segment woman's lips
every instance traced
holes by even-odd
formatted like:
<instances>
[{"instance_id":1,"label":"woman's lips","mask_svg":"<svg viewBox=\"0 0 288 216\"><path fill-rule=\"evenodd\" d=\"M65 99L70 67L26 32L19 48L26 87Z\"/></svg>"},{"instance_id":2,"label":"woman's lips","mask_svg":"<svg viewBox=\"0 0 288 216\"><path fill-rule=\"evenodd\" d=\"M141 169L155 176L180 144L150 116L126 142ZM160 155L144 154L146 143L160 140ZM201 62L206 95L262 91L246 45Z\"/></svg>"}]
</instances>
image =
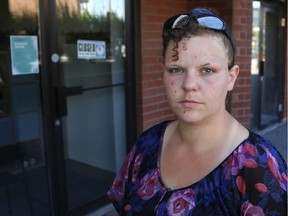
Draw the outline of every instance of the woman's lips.
<instances>
[{"instance_id":1,"label":"woman's lips","mask_svg":"<svg viewBox=\"0 0 288 216\"><path fill-rule=\"evenodd\" d=\"M183 106L187 108L191 108L201 105L199 104L203 104L201 102L194 100L185 100L187 99L180 101L179 103L183 105Z\"/></svg>"}]
</instances>

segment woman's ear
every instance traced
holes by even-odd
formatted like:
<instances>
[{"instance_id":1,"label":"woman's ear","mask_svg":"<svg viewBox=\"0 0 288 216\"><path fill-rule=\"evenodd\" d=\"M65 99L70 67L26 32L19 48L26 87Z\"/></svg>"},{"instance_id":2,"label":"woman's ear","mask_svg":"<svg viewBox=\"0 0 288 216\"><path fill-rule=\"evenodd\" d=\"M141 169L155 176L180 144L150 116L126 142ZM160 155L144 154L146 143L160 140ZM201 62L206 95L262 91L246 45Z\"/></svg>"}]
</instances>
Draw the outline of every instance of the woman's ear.
<instances>
[{"instance_id":1,"label":"woman's ear","mask_svg":"<svg viewBox=\"0 0 288 216\"><path fill-rule=\"evenodd\" d=\"M234 65L230 70L229 72L229 76L228 91L229 91L233 90L234 86L235 83L239 73L239 67L238 65Z\"/></svg>"}]
</instances>

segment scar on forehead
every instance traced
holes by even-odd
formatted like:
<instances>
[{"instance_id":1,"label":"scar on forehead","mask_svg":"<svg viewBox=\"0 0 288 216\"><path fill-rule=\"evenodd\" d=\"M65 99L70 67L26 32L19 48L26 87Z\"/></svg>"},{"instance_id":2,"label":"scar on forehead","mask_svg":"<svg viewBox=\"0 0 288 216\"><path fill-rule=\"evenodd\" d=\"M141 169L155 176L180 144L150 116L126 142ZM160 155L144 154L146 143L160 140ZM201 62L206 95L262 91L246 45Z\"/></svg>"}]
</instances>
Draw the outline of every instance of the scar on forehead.
<instances>
[{"instance_id":1,"label":"scar on forehead","mask_svg":"<svg viewBox=\"0 0 288 216\"><path fill-rule=\"evenodd\" d=\"M187 45L185 41L183 41L181 45L181 46L183 50L187 50Z\"/></svg>"},{"instance_id":2,"label":"scar on forehead","mask_svg":"<svg viewBox=\"0 0 288 216\"><path fill-rule=\"evenodd\" d=\"M182 44L182 48L183 50L187 50L187 45L184 41Z\"/></svg>"},{"instance_id":3,"label":"scar on forehead","mask_svg":"<svg viewBox=\"0 0 288 216\"><path fill-rule=\"evenodd\" d=\"M187 50L187 43L188 39L187 38L183 38L181 42L180 41L180 46L182 49L183 50Z\"/></svg>"}]
</instances>

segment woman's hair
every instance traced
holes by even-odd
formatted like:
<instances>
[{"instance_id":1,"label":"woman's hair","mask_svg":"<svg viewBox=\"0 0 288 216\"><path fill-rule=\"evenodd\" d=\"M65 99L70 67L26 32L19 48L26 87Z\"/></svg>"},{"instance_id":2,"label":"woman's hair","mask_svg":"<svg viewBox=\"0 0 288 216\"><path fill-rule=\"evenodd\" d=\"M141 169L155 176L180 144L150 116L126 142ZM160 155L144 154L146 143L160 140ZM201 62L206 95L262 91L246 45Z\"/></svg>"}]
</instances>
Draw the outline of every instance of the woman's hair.
<instances>
[{"instance_id":1,"label":"woman's hair","mask_svg":"<svg viewBox=\"0 0 288 216\"><path fill-rule=\"evenodd\" d=\"M183 39L187 39L191 38L195 36L209 35L219 37L222 39L225 48L226 48L227 52L226 52L228 60L229 61L228 66L229 70L233 67L234 63L235 53L235 47L233 42L228 39L228 38L223 32L215 30L210 29L202 25L195 23L190 23L186 26L181 28L168 29L164 29L162 35L163 49L162 54L163 60L165 60L165 56L169 42L171 41L173 44L173 59L174 61L178 60L178 46L179 42Z\"/></svg>"}]
</instances>

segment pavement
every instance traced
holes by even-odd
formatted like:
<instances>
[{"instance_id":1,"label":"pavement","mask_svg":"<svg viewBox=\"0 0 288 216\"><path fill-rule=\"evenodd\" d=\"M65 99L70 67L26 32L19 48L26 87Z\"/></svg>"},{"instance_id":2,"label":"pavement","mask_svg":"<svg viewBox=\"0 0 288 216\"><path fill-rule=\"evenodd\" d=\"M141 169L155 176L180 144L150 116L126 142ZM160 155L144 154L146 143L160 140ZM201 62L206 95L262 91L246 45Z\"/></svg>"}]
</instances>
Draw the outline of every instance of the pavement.
<instances>
[{"instance_id":1,"label":"pavement","mask_svg":"<svg viewBox=\"0 0 288 216\"><path fill-rule=\"evenodd\" d=\"M287 120L274 124L268 127L261 131L254 131L258 134L262 136L271 142L277 149L286 161L287 162L288 161L287 154Z\"/></svg>"}]
</instances>

